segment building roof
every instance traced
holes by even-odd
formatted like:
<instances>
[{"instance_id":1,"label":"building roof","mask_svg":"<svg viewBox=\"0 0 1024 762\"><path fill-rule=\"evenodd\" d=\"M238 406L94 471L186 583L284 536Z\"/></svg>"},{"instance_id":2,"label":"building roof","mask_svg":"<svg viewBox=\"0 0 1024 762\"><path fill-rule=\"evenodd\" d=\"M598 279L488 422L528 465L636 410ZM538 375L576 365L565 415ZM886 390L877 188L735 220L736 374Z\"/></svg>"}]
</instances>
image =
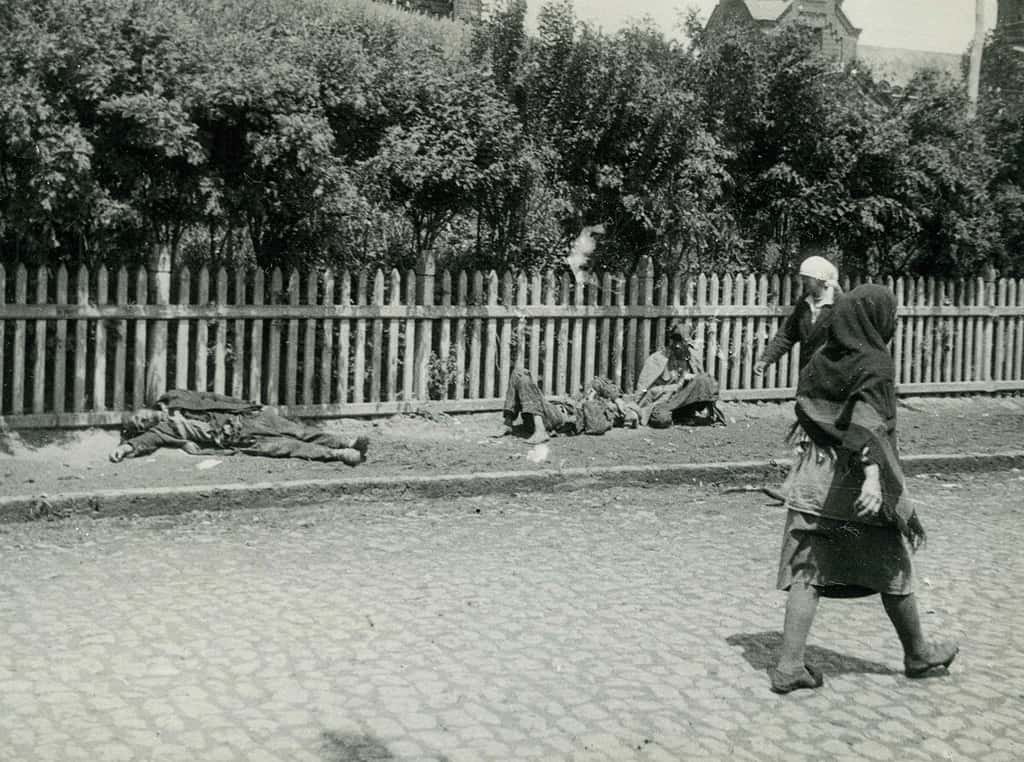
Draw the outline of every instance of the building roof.
<instances>
[{"instance_id":1,"label":"building roof","mask_svg":"<svg viewBox=\"0 0 1024 762\"><path fill-rule=\"evenodd\" d=\"M759 21L776 21L787 10L792 3L792 0L745 0L745 4L753 19Z\"/></svg>"},{"instance_id":2,"label":"building roof","mask_svg":"<svg viewBox=\"0 0 1024 762\"><path fill-rule=\"evenodd\" d=\"M877 79L884 79L897 86L904 86L920 71L934 69L958 79L962 78L962 54L873 46L860 44L857 50L857 59L869 65Z\"/></svg>"}]
</instances>

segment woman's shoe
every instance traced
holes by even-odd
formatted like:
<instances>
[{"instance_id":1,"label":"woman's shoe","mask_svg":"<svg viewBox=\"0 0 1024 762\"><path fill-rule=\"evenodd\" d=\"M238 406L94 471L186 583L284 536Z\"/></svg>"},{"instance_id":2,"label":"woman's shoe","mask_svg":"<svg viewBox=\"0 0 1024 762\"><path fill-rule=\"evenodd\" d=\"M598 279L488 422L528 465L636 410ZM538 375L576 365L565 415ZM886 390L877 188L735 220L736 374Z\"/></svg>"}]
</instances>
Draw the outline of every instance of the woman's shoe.
<instances>
[{"instance_id":1,"label":"woman's shoe","mask_svg":"<svg viewBox=\"0 0 1024 762\"><path fill-rule=\"evenodd\" d=\"M822 672L815 668L805 665L801 670L795 673L789 673L783 672L774 667L768 669L771 683L771 690L776 693L785 694L800 689L816 689L822 686L824 681Z\"/></svg>"},{"instance_id":2,"label":"woman's shoe","mask_svg":"<svg viewBox=\"0 0 1024 762\"><path fill-rule=\"evenodd\" d=\"M927 676L933 669L948 668L958 654L959 646L955 641L944 641L940 642L928 642L924 652L920 657L905 657L905 675L909 678L919 678Z\"/></svg>"}]
</instances>

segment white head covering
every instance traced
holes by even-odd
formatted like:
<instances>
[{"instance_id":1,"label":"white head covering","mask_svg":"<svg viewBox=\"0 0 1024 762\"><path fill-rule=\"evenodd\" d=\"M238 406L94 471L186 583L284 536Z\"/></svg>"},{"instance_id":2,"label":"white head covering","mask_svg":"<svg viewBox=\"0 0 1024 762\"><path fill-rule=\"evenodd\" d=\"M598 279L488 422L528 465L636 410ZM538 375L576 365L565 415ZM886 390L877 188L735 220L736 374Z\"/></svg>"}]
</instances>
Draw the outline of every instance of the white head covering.
<instances>
[{"instance_id":1,"label":"white head covering","mask_svg":"<svg viewBox=\"0 0 1024 762\"><path fill-rule=\"evenodd\" d=\"M800 265L799 274L817 279L832 285L838 281L838 270L833 264L823 257L819 256L811 256L804 260Z\"/></svg>"},{"instance_id":2,"label":"white head covering","mask_svg":"<svg viewBox=\"0 0 1024 762\"><path fill-rule=\"evenodd\" d=\"M833 304L837 292L841 292L838 269L826 259L820 256L810 256L802 262L799 271L800 276L806 276L825 282L826 288L817 298L808 296L807 301L811 308L812 322L816 321L820 310L822 306Z\"/></svg>"}]
</instances>

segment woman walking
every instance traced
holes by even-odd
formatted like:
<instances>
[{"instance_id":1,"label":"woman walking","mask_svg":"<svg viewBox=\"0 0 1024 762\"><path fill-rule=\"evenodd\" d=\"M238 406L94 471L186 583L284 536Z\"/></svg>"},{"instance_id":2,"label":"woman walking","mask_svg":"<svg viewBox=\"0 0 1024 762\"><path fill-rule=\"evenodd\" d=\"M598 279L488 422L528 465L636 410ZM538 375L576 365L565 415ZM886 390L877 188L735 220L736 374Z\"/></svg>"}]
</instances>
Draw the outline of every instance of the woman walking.
<instances>
[{"instance_id":1,"label":"woman walking","mask_svg":"<svg viewBox=\"0 0 1024 762\"><path fill-rule=\"evenodd\" d=\"M895 438L896 408L893 362L887 346L895 331L896 301L890 290L876 284L858 287L836 301L826 341L802 369L798 386L794 434L798 441L798 458L784 486L788 510L777 587L788 592L782 647L777 666L769 670L772 690L779 693L822 686L822 673L805 663L805 646L820 597L856 597L878 593L904 649L905 674L914 679L950 665L959 650L956 642L927 642L922 633L912 582L911 554L925 542L925 531L904 493L904 481Z\"/></svg>"}]
</instances>

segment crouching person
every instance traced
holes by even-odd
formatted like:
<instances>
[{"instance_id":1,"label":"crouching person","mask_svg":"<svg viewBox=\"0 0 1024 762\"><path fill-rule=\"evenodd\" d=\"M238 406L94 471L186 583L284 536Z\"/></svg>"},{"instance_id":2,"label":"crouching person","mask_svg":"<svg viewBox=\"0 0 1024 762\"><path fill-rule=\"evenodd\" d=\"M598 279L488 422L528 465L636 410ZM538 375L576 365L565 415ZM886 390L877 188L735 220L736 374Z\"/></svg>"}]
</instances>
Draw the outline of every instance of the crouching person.
<instances>
[{"instance_id":1,"label":"crouching person","mask_svg":"<svg viewBox=\"0 0 1024 762\"><path fill-rule=\"evenodd\" d=\"M656 428L669 428L675 423L697 423L702 413L705 424L726 425L725 417L717 405L718 395L718 382L714 377L706 373L698 359L686 325L677 323L672 326L666 338L665 348L654 353L647 359L638 378L636 392L641 414L641 423Z\"/></svg>"},{"instance_id":2,"label":"crouching person","mask_svg":"<svg viewBox=\"0 0 1024 762\"><path fill-rule=\"evenodd\" d=\"M602 434L614 426L628 426L636 428L641 413L636 405L625 400L617 386L608 379L595 378L585 393L572 396L545 397L527 369L517 368L511 373L503 411L504 427L501 435L510 434L516 421L520 416L532 425L532 433L527 441L532 445L547 441L551 435Z\"/></svg>"},{"instance_id":3,"label":"crouching person","mask_svg":"<svg viewBox=\"0 0 1024 762\"><path fill-rule=\"evenodd\" d=\"M205 449L224 450L265 457L294 458L325 462L341 462L353 467L365 461L369 442L367 437L347 437L324 431L281 416L255 403L214 393L173 390L162 395L153 407L126 414L122 421L122 441L109 457L112 462L119 462L125 458L145 456L162 447L179 448L190 454L199 454Z\"/></svg>"}]
</instances>

